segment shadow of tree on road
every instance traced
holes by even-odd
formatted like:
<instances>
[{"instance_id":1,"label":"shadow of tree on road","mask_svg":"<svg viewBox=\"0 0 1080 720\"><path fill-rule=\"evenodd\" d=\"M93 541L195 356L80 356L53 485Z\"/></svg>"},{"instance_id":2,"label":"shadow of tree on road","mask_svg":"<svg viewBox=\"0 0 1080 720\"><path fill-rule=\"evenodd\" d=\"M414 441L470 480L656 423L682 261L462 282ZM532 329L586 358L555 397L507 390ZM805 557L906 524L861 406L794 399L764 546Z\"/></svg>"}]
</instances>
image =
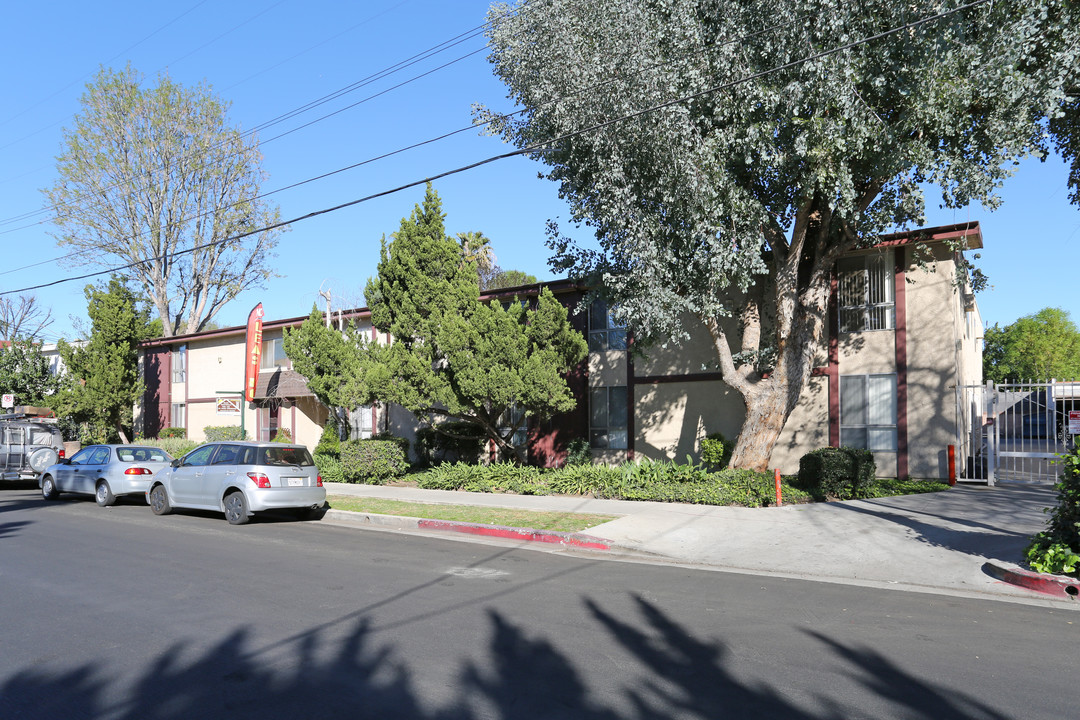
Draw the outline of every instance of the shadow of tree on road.
<instances>
[{"instance_id":1,"label":"shadow of tree on road","mask_svg":"<svg viewBox=\"0 0 1080 720\"><path fill-rule=\"evenodd\" d=\"M592 672L591 659L570 657L541 633L528 631L495 609L486 609L491 636L479 644L483 657L465 662L449 675L458 679L448 687L427 688L391 640L377 645L369 618L352 619L343 633L333 636L324 627L269 644L257 645L252 628L238 628L199 652L192 642L175 642L156 655L134 679L113 676L106 661L90 661L65 670L36 665L17 672L0 685L0 705L6 717L28 720L64 719L155 720L258 718L269 720L292 718L414 718L420 720L470 720L482 718L572 718L580 720L740 719L750 717L819 720L863 716L886 701L897 716L944 720L1004 717L953 688L947 690L906 672L879 651L852 647L811 631L803 631L853 668L851 676L873 696L859 708L827 695L829 688L808 689L821 706L802 709L766 680L744 681L731 651L720 640L699 637L694 630L673 620L663 609L639 597L634 599L637 613L616 613L590 598L583 599L587 618L626 655L605 672Z\"/></svg>"}]
</instances>

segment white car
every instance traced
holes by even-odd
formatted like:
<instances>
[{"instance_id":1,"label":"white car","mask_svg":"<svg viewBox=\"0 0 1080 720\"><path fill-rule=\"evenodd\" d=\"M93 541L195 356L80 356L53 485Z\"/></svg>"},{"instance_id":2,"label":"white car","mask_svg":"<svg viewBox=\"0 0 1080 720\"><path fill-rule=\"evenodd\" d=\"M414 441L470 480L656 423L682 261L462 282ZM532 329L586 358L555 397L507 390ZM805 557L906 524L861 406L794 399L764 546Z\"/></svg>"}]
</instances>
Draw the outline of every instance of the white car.
<instances>
[{"instance_id":1,"label":"white car","mask_svg":"<svg viewBox=\"0 0 1080 720\"><path fill-rule=\"evenodd\" d=\"M169 466L173 459L171 455L157 447L135 445L107 444L89 446L80 450L71 457L50 466L43 471L37 482L45 500L54 500L63 492L93 495L100 506L111 506L119 495L144 495L155 473Z\"/></svg>"},{"instance_id":2,"label":"white car","mask_svg":"<svg viewBox=\"0 0 1080 720\"><path fill-rule=\"evenodd\" d=\"M147 500L156 515L165 515L177 507L224 512L230 524L245 524L253 513L274 509L292 509L302 518L318 515L325 504L326 493L319 473L306 446L271 442L222 441L202 444L154 475L146 494Z\"/></svg>"}]
</instances>

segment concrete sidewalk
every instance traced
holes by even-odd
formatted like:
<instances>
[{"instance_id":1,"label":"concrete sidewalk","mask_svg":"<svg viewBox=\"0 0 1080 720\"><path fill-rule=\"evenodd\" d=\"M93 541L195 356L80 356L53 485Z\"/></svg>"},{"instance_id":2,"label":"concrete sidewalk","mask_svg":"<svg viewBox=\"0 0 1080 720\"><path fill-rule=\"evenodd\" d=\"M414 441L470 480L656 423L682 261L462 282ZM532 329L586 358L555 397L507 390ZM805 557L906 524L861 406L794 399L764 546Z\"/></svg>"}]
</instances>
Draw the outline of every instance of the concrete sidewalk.
<instances>
[{"instance_id":1,"label":"concrete sidewalk","mask_svg":"<svg viewBox=\"0 0 1080 720\"><path fill-rule=\"evenodd\" d=\"M527 496L428 490L404 487L327 484L327 495L357 495L430 503L519 508L550 512L593 513L619 516L614 520L576 534L554 533L570 541L560 546L568 550L589 550L587 543L595 540L612 555L787 577L978 596L996 596L1077 605L1060 587L1056 597L1000 580L1020 564L1029 537L1045 527L1044 509L1056 503L1056 491L1049 485L958 486L945 492L882 499L798 505L758 509L596 499L561 496ZM361 516L331 511L326 520L333 522L365 522L396 530L472 530L428 525L382 516ZM551 546L553 534L530 530L502 537L527 541L540 540ZM586 546L575 546L574 539L585 540Z\"/></svg>"}]
</instances>

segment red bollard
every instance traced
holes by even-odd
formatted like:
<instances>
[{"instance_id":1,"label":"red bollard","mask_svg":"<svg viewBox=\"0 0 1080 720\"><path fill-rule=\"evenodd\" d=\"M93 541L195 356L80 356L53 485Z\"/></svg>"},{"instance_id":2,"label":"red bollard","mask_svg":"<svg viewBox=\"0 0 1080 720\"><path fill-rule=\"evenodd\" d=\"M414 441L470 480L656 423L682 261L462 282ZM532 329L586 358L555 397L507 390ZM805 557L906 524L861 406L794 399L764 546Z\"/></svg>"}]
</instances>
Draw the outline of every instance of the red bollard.
<instances>
[{"instance_id":1,"label":"red bollard","mask_svg":"<svg viewBox=\"0 0 1080 720\"><path fill-rule=\"evenodd\" d=\"M955 450L955 445L948 445L948 473L949 479L948 484L951 486L955 486L956 482Z\"/></svg>"},{"instance_id":2,"label":"red bollard","mask_svg":"<svg viewBox=\"0 0 1080 720\"><path fill-rule=\"evenodd\" d=\"M775 471L775 484L776 500L777 506L782 506L781 481L781 474L778 468Z\"/></svg>"}]
</instances>

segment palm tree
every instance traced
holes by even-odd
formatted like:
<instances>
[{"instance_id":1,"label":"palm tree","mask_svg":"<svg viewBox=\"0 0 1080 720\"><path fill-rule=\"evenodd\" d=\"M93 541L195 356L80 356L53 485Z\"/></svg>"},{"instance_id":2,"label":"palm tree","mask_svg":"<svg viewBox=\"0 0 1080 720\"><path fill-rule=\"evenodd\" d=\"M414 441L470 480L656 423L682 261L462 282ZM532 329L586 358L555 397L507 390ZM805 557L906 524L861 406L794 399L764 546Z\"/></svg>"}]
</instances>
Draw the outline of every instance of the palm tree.
<instances>
[{"instance_id":1,"label":"palm tree","mask_svg":"<svg viewBox=\"0 0 1080 720\"><path fill-rule=\"evenodd\" d=\"M490 275L495 266L496 258L490 244L490 239L481 232L477 231L459 232L457 236L464 257L467 261L475 263L482 282L484 278Z\"/></svg>"}]
</instances>

